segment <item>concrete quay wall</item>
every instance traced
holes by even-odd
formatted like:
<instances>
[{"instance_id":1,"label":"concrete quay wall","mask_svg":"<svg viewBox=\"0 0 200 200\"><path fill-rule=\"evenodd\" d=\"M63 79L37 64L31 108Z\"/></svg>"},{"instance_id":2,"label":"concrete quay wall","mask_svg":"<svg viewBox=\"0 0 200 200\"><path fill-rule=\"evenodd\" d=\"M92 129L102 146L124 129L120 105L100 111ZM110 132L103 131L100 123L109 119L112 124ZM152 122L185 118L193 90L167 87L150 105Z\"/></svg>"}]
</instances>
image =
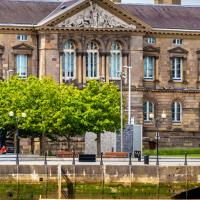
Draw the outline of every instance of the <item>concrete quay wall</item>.
<instances>
[{"instance_id":1,"label":"concrete quay wall","mask_svg":"<svg viewBox=\"0 0 200 200\"><path fill-rule=\"evenodd\" d=\"M151 184L164 183L183 183L187 182L196 183L200 183L200 166L158 166L112 166L106 165L102 166L96 165L64 165L60 166L50 165L46 166L42 165L19 165L18 167L15 165L9 165L5 166L0 166L0 182L16 182L17 179L21 182L32 183L42 182L48 179L48 181L57 181L61 175L63 181L80 183L103 183L107 184L114 183L126 184L139 183L147 183Z\"/></svg>"}]
</instances>

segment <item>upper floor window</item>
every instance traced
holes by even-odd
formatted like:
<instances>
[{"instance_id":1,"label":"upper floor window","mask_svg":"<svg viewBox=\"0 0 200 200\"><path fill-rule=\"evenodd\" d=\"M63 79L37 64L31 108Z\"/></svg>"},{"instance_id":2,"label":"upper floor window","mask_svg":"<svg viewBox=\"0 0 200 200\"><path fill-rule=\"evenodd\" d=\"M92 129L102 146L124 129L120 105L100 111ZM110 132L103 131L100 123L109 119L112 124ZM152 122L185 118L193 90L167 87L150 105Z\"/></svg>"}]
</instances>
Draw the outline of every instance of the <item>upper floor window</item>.
<instances>
[{"instance_id":1,"label":"upper floor window","mask_svg":"<svg viewBox=\"0 0 200 200\"><path fill-rule=\"evenodd\" d=\"M173 102L172 107L172 122L181 122L182 114L182 107L181 103L177 102Z\"/></svg>"},{"instance_id":2,"label":"upper floor window","mask_svg":"<svg viewBox=\"0 0 200 200\"><path fill-rule=\"evenodd\" d=\"M99 61L99 48L98 44L94 41L93 41L87 44L86 64L86 77L91 78L98 77Z\"/></svg>"},{"instance_id":3,"label":"upper floor window","mask_svg":"<svg viewBox=\"0 0 200 200\"><path fill-rule=\"evenodd\" d=\"M156 42L156 38L152 37L148 37L147 39L146 37L146 40L148 44L155 44Z\"/></svg>"},{"instance_id":4,"label":"upper floor window","mask_svg":"<svg viewBox=\"0 0 200 200\"><path fill-rule=\"evenodd\" d=\"M182 71L183 59L178 57L174 57L173 59L172 57L172 79L174 80L181 81L182 79Z\"/></svg>"},{"instance_id":5,"label":"upper floor window","mask_svg":"<svg viewBox=\"0 0 200 200\"><path fill-rule=\"evenodd\" d=\"M69 40L70 41L67 41L63 49L62 62L62 71L63 81L67 81L66 80L71 78L75 78L75 71L76 61L76 57L75 46L73 41Z\"/></svg>"},{"instance_id":6,"label":"upper floor window","mask_svg":"<svg viewBox=\"0 0 200 200\"><path fill-rule=\"evenodd\" d=\"M16 55L16 70L20 78L25 78L27 77L28 61L28 55L18 54L20 55Z\"/></svg>"},{"instance_id":7,"label":"upper floor window","mask_svg":"<svg viewBox=\"0 0 200 200\"><path fill-rule=\"evenodd\" d=\"M145 56L144 59L144 79L146 79L153 80L154 78L154 69L155 61L155 57L149 56Z\"/></svg>"},{"instance_id":8,"label":"upper floor window","mask_svg":"<svg viewBox=\"0 0 200 200\"><path fill-rule=\"evenodd\" d=\"M180 45L184 44L183 43L183 39L173 39L173 44Z\"/></svg>"},{"instance_id":9,"label":"upper floor window","mask_svg":"<svg viewBox=\"0 0 200 200\"><path fill-rule=\"evenodd\" d=\"M17 40L22 41L27 41L28 39L28 35L17 35Z\"/></svg>"},{"instance_id":10,"label":"upper floor window","mask_svg":"<svg viewBox=\"0 0 200 200\"><path fill-rule=\"evenodd\" d=\"M154 104L152 102L148 101L144 102L143 106L144 112L143 110L144 120L145 122L149 122L150 120L150 113L154 113Z\"/></svg>"},{"instance_id":11,"label":"upper floor window","mask_svg":"<svg viewBox=\"0 0 200 200\"><path fill-rule=\"evenodd\" d=\"M122 64L121 47L119 43L117 42L113 42L111 46L110 55L110 76L111 80L113 78L119 78L120 74L119 72L121 71L122 65Z\"/></svg>"}]
</instances>

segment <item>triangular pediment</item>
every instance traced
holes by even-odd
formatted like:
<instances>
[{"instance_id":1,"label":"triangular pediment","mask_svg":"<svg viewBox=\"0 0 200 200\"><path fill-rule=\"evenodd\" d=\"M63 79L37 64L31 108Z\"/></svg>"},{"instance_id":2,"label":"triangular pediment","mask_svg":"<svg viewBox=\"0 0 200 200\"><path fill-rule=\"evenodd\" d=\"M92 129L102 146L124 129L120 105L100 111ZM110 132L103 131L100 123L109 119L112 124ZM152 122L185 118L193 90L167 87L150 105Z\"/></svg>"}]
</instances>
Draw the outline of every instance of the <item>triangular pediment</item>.
<instances>
[{"instance_id":1,"label":"triangular pediment","mask_svg":"<svg viewBox=\"0 0 200 200\"><path fill-rule=\"evenodd\" d=\"M143 29L148 27L149 29L150 27L135 17L129 14L124 10L109 0L80 0L67 8L60 6L60 12L58 8L56 13L49 16L45 19L39 23L40 26L60 28L73 29L112 29L117 29L134 30L138 28L138 27Z\"/></svg>"},{"instance_id":2,"label":"triangular pediment","mask_svg":"<svg viewBox=\"0 0 200 200\"><path fill-rule=\"evenodd\" d=\"M181 47L177 47L173 48L167 51L170 53L177 53L182 54L186 54L189 52L187 50Z\"/></svg>"},{"instance_id":3,"label":"triangular pediment","mask_svg":"<svg viewBox=\"0 0 200 200\"><path fill-rule=\"evenodd\" d=\"M33 47L25 43L20 43L22 44L19 44L15 46L13 46L13 49L26 50L33 50Z\"/></svg>"},{"instance_id":4,"label":"triangular pediment","mask_svg":"<svg viewBox=\"0 0 200 200\"><path fill-rule=\"evenodd\" d=\"M148 52L160 52L160 48L159 47L155 47L151 45L147 45L149 46L145 46L143 49L143 51Z\"/></svg>"}]
</instances>

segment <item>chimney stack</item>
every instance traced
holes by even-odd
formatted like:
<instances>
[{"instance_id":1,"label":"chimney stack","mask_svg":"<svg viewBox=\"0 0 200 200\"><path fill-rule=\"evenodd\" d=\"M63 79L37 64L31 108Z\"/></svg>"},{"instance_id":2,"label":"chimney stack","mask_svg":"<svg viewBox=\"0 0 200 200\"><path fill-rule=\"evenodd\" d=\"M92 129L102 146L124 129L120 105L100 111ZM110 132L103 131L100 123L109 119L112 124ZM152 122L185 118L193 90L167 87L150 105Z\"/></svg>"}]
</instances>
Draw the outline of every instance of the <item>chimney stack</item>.
<instances>
[{"instance_id":1,"label":"chimney stack","mask_svg":"<svg viewBox=\"0 0 200 200\"><path fill-rule=\"evenodd\" d=\"M164 4L177 5L181 5L181 0L154 0L154 4Z\"/></svg>"}]
</instances>

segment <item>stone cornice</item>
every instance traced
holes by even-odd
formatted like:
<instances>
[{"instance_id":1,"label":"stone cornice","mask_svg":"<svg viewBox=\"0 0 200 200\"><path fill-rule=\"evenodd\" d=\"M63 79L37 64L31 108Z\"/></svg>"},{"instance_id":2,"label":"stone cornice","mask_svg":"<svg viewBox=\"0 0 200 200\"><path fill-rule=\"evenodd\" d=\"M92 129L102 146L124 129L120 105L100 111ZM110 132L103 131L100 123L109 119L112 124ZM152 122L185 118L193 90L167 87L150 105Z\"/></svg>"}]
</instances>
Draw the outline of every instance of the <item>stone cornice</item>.
<instances>
[{"instance_id":1,"label":"stone cornice","mask_svg":"<svg viewBox=\"0 0 200 200\"><path fill-rule=\"evenodd\" d=\"M155 89L143 88L137 88L133 86L132 87L132 91L145 92L143 93L147 92L160 93L199 93L200 95L200 89L163 89L165 88L161 89L163 88L159 89ZM124 89L124 91L128 91L128 87L125 86Z\"/></svg>"}]
</instances>

